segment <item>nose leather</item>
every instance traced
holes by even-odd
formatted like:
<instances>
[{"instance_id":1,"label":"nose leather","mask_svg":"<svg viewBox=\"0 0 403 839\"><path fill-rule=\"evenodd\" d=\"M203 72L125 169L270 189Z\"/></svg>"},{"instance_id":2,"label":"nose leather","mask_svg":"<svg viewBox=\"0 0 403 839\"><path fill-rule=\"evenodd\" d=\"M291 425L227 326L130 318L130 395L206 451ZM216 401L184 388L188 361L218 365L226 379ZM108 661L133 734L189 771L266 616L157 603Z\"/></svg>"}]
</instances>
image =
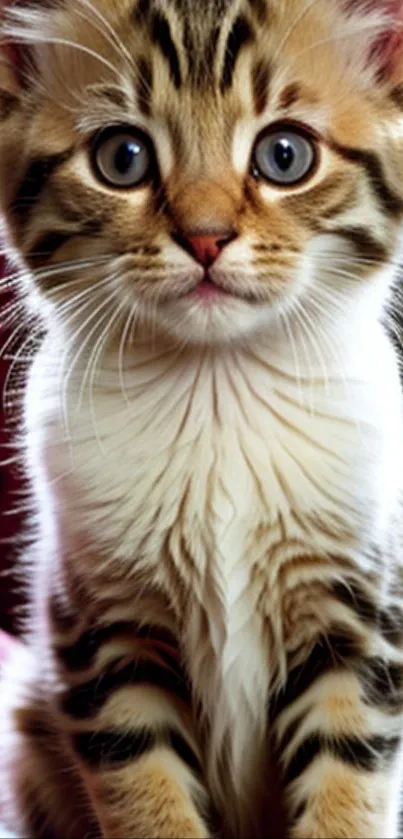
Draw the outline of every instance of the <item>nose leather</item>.
<instances>
[{"instance_id":1,"label":"nose leather","mask_svg":"<svg viewBox=\"0 0 403 839\"><path fill-rule=\"evenodd\" d=\"M230 239L230 237L206 234L207 235L193 235L186 237L189 245L189 248L196 260L204 267L208 268L216 261L222 250L225 245Z\"/></svg>"}]
</instances>

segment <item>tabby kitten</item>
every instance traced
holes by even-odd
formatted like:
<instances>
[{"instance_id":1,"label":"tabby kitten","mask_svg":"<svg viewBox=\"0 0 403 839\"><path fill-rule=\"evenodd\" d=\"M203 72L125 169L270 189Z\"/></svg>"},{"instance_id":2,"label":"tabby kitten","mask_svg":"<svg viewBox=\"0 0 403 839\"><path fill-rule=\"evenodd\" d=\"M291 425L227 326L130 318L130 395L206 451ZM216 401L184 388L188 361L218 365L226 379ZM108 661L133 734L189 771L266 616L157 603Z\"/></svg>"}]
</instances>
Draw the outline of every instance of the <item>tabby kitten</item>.
<instances>
[{"instance_id":1,"label":"tabby kitten","mask_svg":"<svg viewBox=\"0 0 403 839\"><path fill-rule=\"evenodd\" d=\"M25 407L27 461L36 507L31 562L32 614L24 660L16 660L4 680L2 696L0 805L20 837L280 837L396 837L402 768L401 737L403 709L402 566L399 499L403 478L401 400L397 358L382 324L395 274L403 219L403 60L399 32L403 3L315 0L34 0L11 4L4 17L1 83L0 193L9 250L27 300L38 304L47 331L30 370Z\"/></svg>"}]
</instances>

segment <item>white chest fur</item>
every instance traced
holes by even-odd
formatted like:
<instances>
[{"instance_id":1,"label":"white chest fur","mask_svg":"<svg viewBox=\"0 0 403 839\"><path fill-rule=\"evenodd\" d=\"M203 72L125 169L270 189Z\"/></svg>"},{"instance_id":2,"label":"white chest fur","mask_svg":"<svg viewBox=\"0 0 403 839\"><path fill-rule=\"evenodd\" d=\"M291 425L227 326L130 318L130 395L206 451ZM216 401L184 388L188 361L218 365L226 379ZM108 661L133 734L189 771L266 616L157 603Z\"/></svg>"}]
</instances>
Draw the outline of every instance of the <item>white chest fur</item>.
<instances>
[{"instance_id":1,"label":"white chest fur","mask_svg":"<svg viewBox=\"0 0 403 839\"><path fill-rule=\"evenodd\" d=\"M72 529L84 529L95 543L107 545L114 562L144 571L151 582L163 587L173 602L177 599L176 580L185 594L186 645L191 673L207 714L215 719L215 743L223 742L226 731L231 730L232 760L242 786L250 773L264 732L268 684L275 656L278 675L284 670L286 623L283 611L285 593L298 583L291 573L286 580L283 572L292 557L356 551L361 539L376 539L387 521L400 477L400 395L395 359L379 327L370 343L355 341L354 353L343 358L343 376L330 360L326 371L300 363L299 379L287 349L257 347L225 352L137 353L131 368L119 376L117 359L111 360L91 391L88 380L82 388L84 360L71 376L65 395L66 412L63 418L59 371L45 346L32 371L28 400L31 464L39 493L50 500L62 524L60 537L67 540Z\"/></svg>"}]
</instances>

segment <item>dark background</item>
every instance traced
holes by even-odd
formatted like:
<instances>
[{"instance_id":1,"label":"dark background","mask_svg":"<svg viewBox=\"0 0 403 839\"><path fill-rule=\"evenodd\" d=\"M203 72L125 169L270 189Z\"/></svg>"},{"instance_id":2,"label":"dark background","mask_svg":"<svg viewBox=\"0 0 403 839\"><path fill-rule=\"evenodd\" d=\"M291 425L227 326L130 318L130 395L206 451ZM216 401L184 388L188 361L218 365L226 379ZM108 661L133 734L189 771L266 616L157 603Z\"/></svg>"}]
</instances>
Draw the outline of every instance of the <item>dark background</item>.
<instances>
[{"instance_id":1,"label":"dark background","mask_svg":"<svg viewBox=\"0 0 403 839\"><path fill-rule=\"evenodd\" d=\"M16 341L3 351L7 341L18 326L17 314L12 318L12 322L8 323L10 306L14 300L12 292L3 286L0 279L0 628L16 632L23 599L20 585L15 574L15 565L20 537L23 530L23 513L17 511L23 504L23 491L25 487L21 470L16 463L9 463L17 454L17 447L13 448L18 427L19 413L17 404L6 410L3 397L4 385L18 347L22 345L24 338L23 328L18 328ZM0 278L5 275L5 266L0 256ZM18 375L24 375L20 365L14 365L15 369L19 366Z\"/></svg>"}]
</instances>

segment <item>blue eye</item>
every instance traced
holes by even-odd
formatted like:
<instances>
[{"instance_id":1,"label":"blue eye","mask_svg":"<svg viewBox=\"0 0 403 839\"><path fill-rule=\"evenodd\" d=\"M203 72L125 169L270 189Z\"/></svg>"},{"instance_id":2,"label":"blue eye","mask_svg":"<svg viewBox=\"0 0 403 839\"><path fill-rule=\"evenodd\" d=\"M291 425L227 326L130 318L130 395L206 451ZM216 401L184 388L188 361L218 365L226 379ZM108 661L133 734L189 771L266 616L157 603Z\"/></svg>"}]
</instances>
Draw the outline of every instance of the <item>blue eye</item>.
<instances>
[{"instance_id":1,"label":"blue eye","mask_svg":"<svg viewBox=\"0 0 403 839\"><path fill-rule=\"evenodd\" d=\"M295 185L303 181L314 171L317 158L317 150L315 142L304 133L289 127L274 129L261 136L255 145L253 163L257 175L272 183L282 186L290 186Z\"/></svg>"},{"instance_id":2,"label":"blue eye","mask_svg":"<svg viewBox=\"0 0 403 839\"><path fill-rule=\"evenodd\" d=\"M132 188L140 186L149 178L155 159L153 154L151 141L140 131L120 126L104 129L97 137L93 151L93 161L96 174L102 181L115 188Z\"/></svg>"}]
</instances>

